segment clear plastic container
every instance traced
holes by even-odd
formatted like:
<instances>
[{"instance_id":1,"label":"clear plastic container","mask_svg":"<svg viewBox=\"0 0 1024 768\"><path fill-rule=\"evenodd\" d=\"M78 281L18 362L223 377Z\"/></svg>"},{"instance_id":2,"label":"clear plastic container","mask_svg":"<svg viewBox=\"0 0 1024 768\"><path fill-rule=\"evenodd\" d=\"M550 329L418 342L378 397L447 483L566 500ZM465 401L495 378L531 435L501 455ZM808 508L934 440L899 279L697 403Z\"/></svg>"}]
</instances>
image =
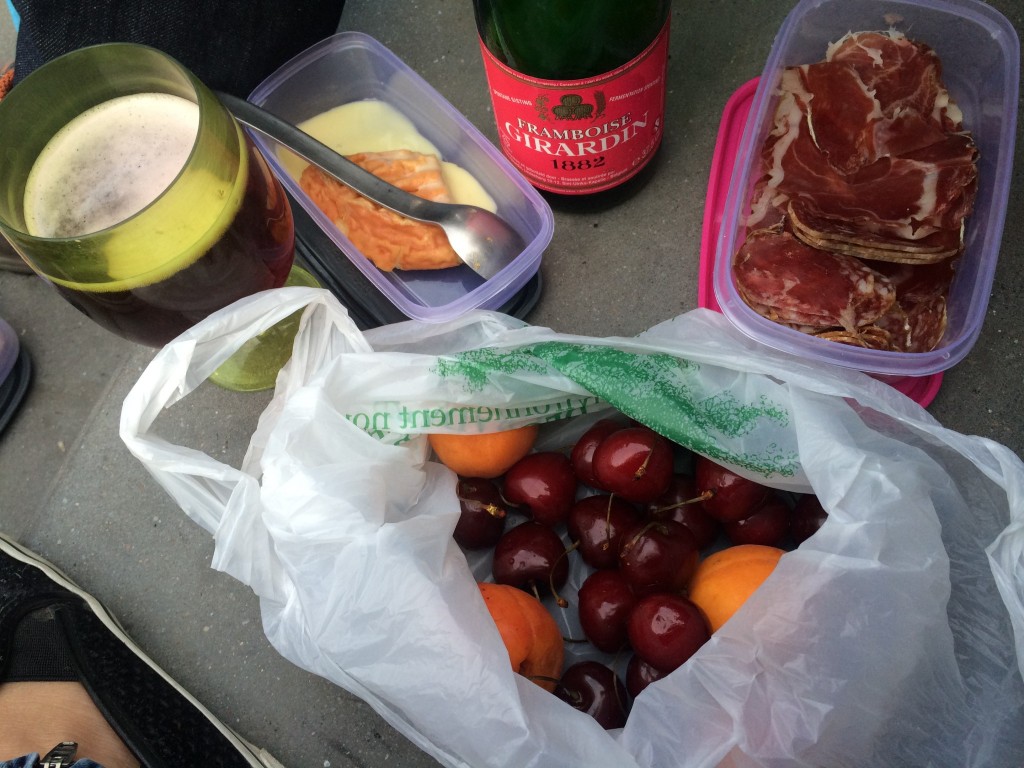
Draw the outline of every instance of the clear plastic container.
<instances>
[{"instance_id":1,"label":"clear plastic container","mask_svg":"<svg viewBox=\"0 0 1024 768\"><path fill-rule=\"evenodd\" d=\"M773 348L869 373L896 376L927 376L950 368L966 356L978 338L984 320L1000 248L1013 162L1018 100L1020 50L1018 36L1009 21L991 7L972 0L803 0L792 10L779 31L756 90L737 156L715 249L714 292L721 311L740 331ZM973 212L966 222L965 246L948 299L946 335L932 352L904 353L864 349L813 337L767 320L753 311L738 294L732 276L731 262L744 238L751 191L759 173L759 152L773 120L778 80L784 67L823 60L828 45L850 31L883 30L891 27L934 48L942 61L944 82L964 113L964 127L972 132L979 151L979 186Z\"/></svg>"},{"instance_id":2,"label":"clear plastic container","mask_svg":"<svg viewBox=\"0 0 1024 768\"><path fill-rule=\"evenodd\" d=\"M326 39L291 60L260 85L249 99L295 125L335 107L358 100L378 99L393 106L413 123L418 131L440 151L443 159L461 166L476 178L497 204L497 212L522 235L527 244L522 253L496 276L486 281L464 266L440 270L382 272L360 253L307 196L281 162L276 143L254 132L254 138L291 194L368 279L408 317L427 322L439 322L455 318L474 308L497 309L503 305L539 271L542 255L553 234L553 216L549 205L503 157L500 151L434 89L375 39L361 33L345 32Z\"/></svg>"},{"instance_id":3,"label":"clear plastic container","mask_svg":"<svg viewBox=\"0 0 1024 768\"><path fill-rule=\"evenodd\" d=\"M11 326L4 320L0 317L0 384L2 384L7 378L14 366L19 354L20 346L18 336Z\"/></svg>"}]
</instances>

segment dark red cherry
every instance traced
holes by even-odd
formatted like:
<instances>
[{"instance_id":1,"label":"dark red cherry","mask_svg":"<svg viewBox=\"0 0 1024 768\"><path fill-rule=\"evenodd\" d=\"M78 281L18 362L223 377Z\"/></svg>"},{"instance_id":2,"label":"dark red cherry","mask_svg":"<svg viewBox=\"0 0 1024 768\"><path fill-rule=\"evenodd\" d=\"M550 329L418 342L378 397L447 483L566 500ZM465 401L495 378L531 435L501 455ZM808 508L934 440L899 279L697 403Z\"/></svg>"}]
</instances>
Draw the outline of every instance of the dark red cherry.
<instances>
[{"instance_id":1,"label":"dark red cherry","mask_svg":"<svg viewBox=\"0 0 1024 768\"><path fill-rule=\"evenodd\" d=\"M555 695L576 709L590 715L605 729L622 728L625 724L628 713L626 687L612 669L602 663L592 660L585 660L574 664L565 670L554 690Z\"/></svg>"},{"instance_id":2,"label":"dark red cherry","mask_svg":"<svg viewBox=\"0 0 1024 768\"><path fill-rule=\"evenodd\" d=\"M754 544L777 547L781 546L789 533L791 514L790 509L783 500L775 496L770 496L748 516L724 526L726 534L733 544Z\"/></svg>"},{"instance_id":3,"label":"dark red cherry","mask_svg":"<svg viewBox=\"0 0 1024 768\"><path fill-rule=\"evenodd\" d=\"M627 664L626 677L626 685L627 691L633 699L650 684L666 676L666 674L658 670L643 659L638 655L634 653Z\"/></svg>"},{"instance_id":4,"label":"dark red cherry","mask_svg":"<svg viewBox=\"0 0 1024 768\"><path fill-rule=\"evenodd\" d=\"M494 546L504 531L507 512L496 484L490 480L482 478L460 478L457 483L457 495L460 505L460 516L453 533L455 540L466 549L480 549Z\"/></svg>"},{"instance_id":5,"label":"dark red cherry","mask_svg":"<svg viewBox=\"0 0 1024 768\"><path fill-rule=\"evenodd\" d=\"M582 629L588 640L599 650L609 653L615 653L623 649L627 643L626 622L636 602L636 597L630 585L623 575L617 570L597 570L589 575L579 589L577 602L579 618Z\"/></svg>"},{"instance_id":6,"label":"dark red cherry","mask_svg":"<svg viewBox=\"0 0 1024 768\"><path fill-rule=\"evenodd\" d=\"M696 488L696 482L691 476L675 474L667 492L645 507L646 514L652 519L670 519L685 525L694 535L699 549L703 550L712 544L718 537L721 527L719 522L707 513L703 505L703 498Z\"/></svg>"},{"instance_id":7,"label":"dark red cherry","mask_svg":"<svg viewBox=\"0 0 1024 768\"><path fill-rule=\"evenodd\" d=\"M524 588L532 587L538 590L546 589L549 585L556 590L562 587L567 581L569 564L565 547L561 539L553 529L535 521L527 521L506 531L496 544L493 556L492 572L496 582Z\"/></svg>"},{"instance_id":8,"label":"dark red cherry","mask_svg":"<svg viewBox=\"0 0 1024 768\"><path fill-rule=\"evenodd\" d=\"M513 465L505 474L503 486L503 497L511 504L528 508L530 516L539 523L551 526L564 522L575 499L577 486L576 476L568 459L564 454L552 451L528 454Z\"/></svg>"},{"instance_id":9,"label":"dark red cherry","mask_svg":"<svg viewBox=\"0 0 1024 768\"><path fill-rule=\"evenodd\" d=\"M699 562L699 551L693 534L683 525L671 520L641 523L625 533L620 549L618 569L627 579L637 594L645 594L655 591L683 591Z\"/></svg>"},{"instance_id":10,"label":"dark red cherry","mask_svg":"<svg viewBox=\"0 0 1024 768\"><path fill-rule=\"evenodd\" d=\"M621 538L624 532L638 523L641 519L637 510L619 497L606 494L587 496L577 501L570 510L567 522L567 530L572 541L576 542L583 561L596 568L612 568L617 566Z\"/></svg>"},{"instance_id":11,"label":"dark red cherry","mask_svg":"<svg viewBox=\"0 0 1024 768\"><path fill-rule=\"evenodd\" d=\"M680 666L696 652L710 637L710 632L706 619L698 607L685 597L670 593L655 593L640 599L634 608L627 623L628 636L635 653L660 672L667 674Z\"/></svg>"},{"instance_id":12,"label":"dark red cherry","mask_svg":"<svg viewBox=\"0 0 1024 768\"><path fill-rule=\"evenodd\" d=\"M621 424L611 419L601 419L592 426L577 440L571 452L570 461L579 482L599 490L604 490L599 488L594 477L592 461L594 453L599 443L609 434L622 428Z\"/></svg>"},{"instance_id":13,"label":"dark red cherry","mask_svg":"<svg viewBox=\"0 0 1024 768\"><path fill-rule=\"evenodd\" d=\"M763 485L737 474L731 470L703 456L698 456L695 465L695 477L697 489L701 494L708 493L709 497L703 503L705 510L713 517L724 523L734 522L747 516L767 497L771 489Z\"/></svg>"},{"instance_id":14,"label":"dark red cherry","mask_svg":"<svg viewBox=\"0 0 1024 768\"><path fill-rule=\"evenodd\" d=\"M674 458L671 443L659 434L644 426L622 428L606 436L595 449L592 462L594 477L599 487L635 503L645 503L656 499L668 489L673 474Z\"/></svg>"},{"instance_id":15,"label":"dark red cherry","mask_svg":"<svg viewBox=\"0 0 1024 768\"><path fill-rule=\"evenodd\" d=\"M800 497L791 513L790 526L791 535L797 545L809 538L823 525L828 516L817 496L813 494L807 494Z\"/></svg>"}]
</instances>

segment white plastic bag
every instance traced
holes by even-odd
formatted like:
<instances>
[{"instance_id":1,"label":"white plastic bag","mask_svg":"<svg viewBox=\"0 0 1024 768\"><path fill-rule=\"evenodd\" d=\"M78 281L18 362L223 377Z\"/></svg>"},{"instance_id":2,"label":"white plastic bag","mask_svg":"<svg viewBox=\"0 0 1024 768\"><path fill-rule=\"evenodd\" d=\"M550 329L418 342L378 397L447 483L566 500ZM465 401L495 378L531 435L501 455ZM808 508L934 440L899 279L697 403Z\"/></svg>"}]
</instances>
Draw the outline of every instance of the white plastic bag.
<instances>
[{"instance_id":1,"label":"white plastic bag","mask_svg":"<svg viewBox=\"0 0 1024 768\"><path fill-rule=\"evenodd\" d=\"M1024 757L1024 465L1001 444L948 431L910 400L867 376L799 361L751 342L710 311L690 312L632 339L573 338L484 311L441 325L405 323L360 333L326 290L291 288L251 297L208 319L160 351L124 402L120 435L153 476L217 542L213 565L251 586L259 594L267 636L285 657L362 697L401 732L444 764L480 766L975 766L1020 765ZM458 516L453 473L428 459L427 431L487 429L549 419L558 438L579 433L586 419L562 422L564 416L598 416L613 406L686 445L783 489L816 492L830 513L826 526L783 561L739 614L679 670L638 696L624 730L609 732L509 669L506 652L477 593L474 573L450 535ZM158 413L187 394L247 339L307 304L293 354L238 470L150 433Z\"/></svg>"}]
</instances>

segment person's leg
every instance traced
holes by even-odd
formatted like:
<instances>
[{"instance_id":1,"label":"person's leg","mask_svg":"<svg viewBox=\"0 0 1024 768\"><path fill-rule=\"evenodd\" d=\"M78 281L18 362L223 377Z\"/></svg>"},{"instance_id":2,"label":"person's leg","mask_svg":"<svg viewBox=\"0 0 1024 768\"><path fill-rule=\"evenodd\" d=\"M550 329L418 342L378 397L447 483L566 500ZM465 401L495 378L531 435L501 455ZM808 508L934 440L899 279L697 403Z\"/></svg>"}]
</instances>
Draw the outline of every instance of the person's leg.
<instances>
[{"instance_id":1,"label":"person's leg","mask_svg":"<svg viewBox=\"0 0 1024 768\"><path fill-rule=\"evenodd\" d=\"M0 724L0 762L34 751L43 754L60 741L79 742L78 756L102 762L105 768L127 765L156 766L214 765L226 768L266 768L280 765L272 756L243 740L172 679L132 641L104 606L46 561L0 533ZM19 709L27 715L15 721Z\"/></svg>"},{"instance_id":2,"label":"person's leg","mask_svg":"<svg viewBox=\"0 0 1024 768\"><path fill-rule=\"evenodd\" d=\"M12 0L21 18L17 42L14 77L19 81L43 63L59 55L87 45L116 41L151 45L178 59L208 86L244 98L269 75L290 58L337 31L345 0L161 0L108 0L84 3L79 0Z\"/></svg>"},{"instance_id":3,"label":"person's leg","mask_svg":"<svg viewBox=\"0 0 1024 768\"><path fill-rule=\"evenodd\" d=\"M0 684L0 723L4 724L0 732L0 760L36 752L44 756L54 745L64 741L73 741L78 743L77 756L93 760L106 768L135 768L140 764L110 726L80 683L68 682L9 682Z\"/></svg>"}]
</instances>

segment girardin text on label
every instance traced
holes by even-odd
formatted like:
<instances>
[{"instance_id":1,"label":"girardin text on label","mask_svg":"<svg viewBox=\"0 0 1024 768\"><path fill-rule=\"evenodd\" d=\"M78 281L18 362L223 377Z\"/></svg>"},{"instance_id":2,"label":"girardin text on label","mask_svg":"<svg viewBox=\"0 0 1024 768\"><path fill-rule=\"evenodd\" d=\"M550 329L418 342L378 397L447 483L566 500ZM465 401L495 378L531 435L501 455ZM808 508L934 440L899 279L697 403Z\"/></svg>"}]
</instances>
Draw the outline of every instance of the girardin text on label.
<instances>
[{"instance_id":1,"label":"girardin text on label","mask_svg":"<svg viewBox=\"0 0 1024 768\"><path fill-rule=\"evenodd\" d=\"M539 126L522 118L505 122L504 127L507 134L516 142L531 150L552 156L575 157L600 154L622 145L639 135L649 122L648 112L645 112L642 119L633 120L629 113L601 125L584 128L553 129ZM656 119L655 124L656 129L661 119Z\"/></svg>"}]
</instances>

